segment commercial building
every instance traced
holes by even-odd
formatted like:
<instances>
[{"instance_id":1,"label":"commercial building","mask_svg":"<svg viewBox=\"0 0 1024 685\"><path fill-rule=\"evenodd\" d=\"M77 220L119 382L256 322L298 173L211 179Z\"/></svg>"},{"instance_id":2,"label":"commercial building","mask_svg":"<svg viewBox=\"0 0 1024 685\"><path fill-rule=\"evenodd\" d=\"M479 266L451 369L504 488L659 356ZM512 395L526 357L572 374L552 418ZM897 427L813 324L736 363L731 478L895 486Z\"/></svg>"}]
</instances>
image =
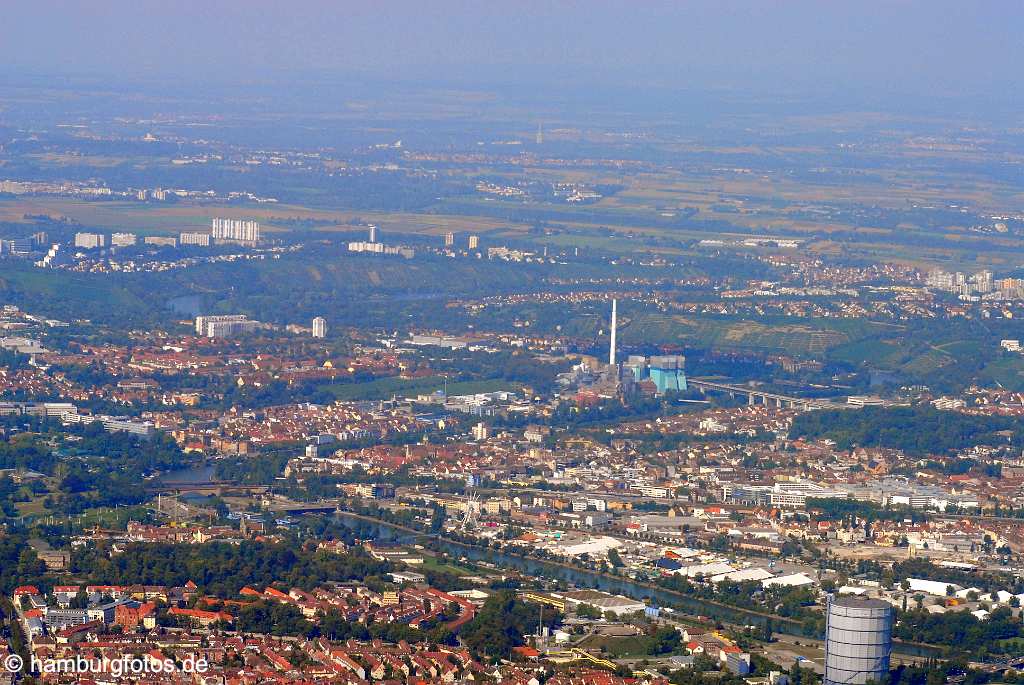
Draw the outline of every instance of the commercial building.
<instances>
[{"instance_id":1,"label":"commercial building","mask_svg":"<svg viewBox=\"0 0 1024 685\"><path fill-rule=\"evenodd\" d=\"M213 218L211 234L215 240L221 240L239 242L258 242L261 238L261 228L259 222L248 220Z\"/></svg>"},{"instance_id":2,"label":"commercial building","mask_svg":"<svg viewBox=\"0 0 1024 685\"><path fill-rule=\"evenodd\" d=\"M847 595L830 598L826 613L826 647L824 685L863 685L868 682L883 682L888 675L892 642L893 607L883 600Z\"/></svg>"},{"instance_id":3,"label":"commercial building","mask_svg":"<svg viewBox=\"0 0 1024 685\"><path fill-rule=\"evenodd\" d=\"M326 320L322 317L315 317L312 322L312 336L315 338L325 338L326 334Z\"/></svg>"}]
</instances>

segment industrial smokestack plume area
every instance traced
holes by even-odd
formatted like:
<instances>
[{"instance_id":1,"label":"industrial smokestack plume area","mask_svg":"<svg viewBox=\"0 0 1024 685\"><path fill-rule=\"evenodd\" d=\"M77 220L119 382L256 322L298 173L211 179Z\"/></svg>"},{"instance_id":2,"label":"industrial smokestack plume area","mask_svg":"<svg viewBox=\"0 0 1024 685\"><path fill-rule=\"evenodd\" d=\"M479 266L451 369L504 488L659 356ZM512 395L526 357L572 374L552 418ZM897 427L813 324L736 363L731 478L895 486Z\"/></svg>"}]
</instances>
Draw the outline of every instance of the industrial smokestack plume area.
<instances>
[{"instance_id":1,"label":"industrial smokestack plume area","mask_svg":"<svg viewBox=\"0 0 1024 685\"><path fill-rule=\"evenodd\" d=\"M892 641L893 607L883 600L851 596L830 597L828 604L824 685L863 685L869 681L880 682L888 675Z\"/></svg>"}]
</instances>

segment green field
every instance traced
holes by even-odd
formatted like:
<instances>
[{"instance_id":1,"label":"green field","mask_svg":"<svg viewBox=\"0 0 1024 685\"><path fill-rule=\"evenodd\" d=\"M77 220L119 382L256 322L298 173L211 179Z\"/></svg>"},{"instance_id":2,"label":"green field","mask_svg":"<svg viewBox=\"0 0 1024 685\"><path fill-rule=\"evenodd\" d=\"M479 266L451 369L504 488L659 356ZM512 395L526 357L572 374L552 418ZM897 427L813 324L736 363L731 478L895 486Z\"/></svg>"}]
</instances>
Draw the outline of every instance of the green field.
<instances>
[{"instance_id":1,"label":"green field","mask_svg":"<svg viewBox=\"0 0 1024 685\"><path fill-rule=\"evenodd\" d=\"M477 574L477 569L448 561L444 561L435 556L425 556L423 563L418 568L422 570L427 570L446 573L457 576L467 576Z\"/></svg>"}]
</instances>

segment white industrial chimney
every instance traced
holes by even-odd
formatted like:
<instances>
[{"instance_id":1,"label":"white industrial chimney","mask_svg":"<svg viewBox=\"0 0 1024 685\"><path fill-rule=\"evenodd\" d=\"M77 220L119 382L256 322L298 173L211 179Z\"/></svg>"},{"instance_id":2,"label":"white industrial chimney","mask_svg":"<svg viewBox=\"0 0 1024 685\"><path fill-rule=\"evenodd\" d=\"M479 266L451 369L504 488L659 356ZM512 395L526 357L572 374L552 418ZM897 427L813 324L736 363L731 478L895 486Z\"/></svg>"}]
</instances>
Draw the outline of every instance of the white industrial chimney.
<instances>
[{"instance_id":1,"label":"white industrial chimney","mask_svg":"<svg viewBox=\"0 0 1024 685\"><path fill-rule=\"evenodd\" d=\"M609 363L612 367L616 365L616 344L617 322L617 300L613 298L611 320L610 350L609 353Z\"/></svg>"}]
</instances>

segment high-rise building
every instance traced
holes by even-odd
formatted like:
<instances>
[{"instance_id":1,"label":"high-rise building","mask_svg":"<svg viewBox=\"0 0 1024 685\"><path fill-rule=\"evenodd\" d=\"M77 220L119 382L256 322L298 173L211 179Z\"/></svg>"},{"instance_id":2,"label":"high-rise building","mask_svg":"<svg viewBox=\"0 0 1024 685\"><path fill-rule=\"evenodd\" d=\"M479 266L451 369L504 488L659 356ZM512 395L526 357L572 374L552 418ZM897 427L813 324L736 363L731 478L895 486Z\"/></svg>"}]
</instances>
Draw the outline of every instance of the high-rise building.
<instances>
[{"instance_id":1,"label":"high-rise building","mask_svg":"<svg viewBox=\"0 0 1024 685\"><path fill-rule=\"evenodd\" d=\"M473 425L472 432L473 439L479 441L487 440L490 435L490 430L488 425L482 422Z\"/></svg>"},{"instance_id":2,"label":"high-rise building","mask_svg":"<svg viewBox=\"0 0 1024 685\"><path fill-rule=\"evenodd\" d=\"M190 232L184 232L179 235L179 241L181 245L192 245L204 247L209 247L211 244L211 235L206 233Z\"/></svg>"},{"instance_id":3,"label":"high-rise building","mask_svg":"<svg viewBox=\"0 0 1024 685\"><path fill-rule=\"evenodd\" d=\"M682 391L687 389L687 385L685 373L685 357L681 355L665 355L661 356L651 356L649 363L649 376L660 394L668 391Z\"/></svg>"},{"instance_id":4,"label":"high-rise building","mask_svg":"<svg viewBox=\"0 0 1024 685\"><path fill-rule=\"evenodd\" d=\"M882 683L889 674L890 657L892 645L893 607L884 600L845 595L829 599L826 611L826 644L824 685L863 685L868 682Z\"/></svg>"},{"instance_id":5,"label":"high-rise building","mask_svg":"<svg viewBox=\"0 0 1024 685\"><path fill-rule=\"evenodd\" d=\"M475 235L470 235L468 238L468 249L473 250L478 249L479 245L479 236Z\"/></svg>"},{"instance_id":6,"label":"high-rise building","mask_svg":"<svg viewBox=\"0 0 1024 685\"><path fill-rule=\"evenodd\" d=\"M375 225L370 225L368 231L368 242L373 243L378 242L380 237L378 227Z\"/></svg>"},{"instance_id":7,"label":"high-rise building","mask_svg":"<svg viewBox=\"0 0 1024 685\"><path fill-rule=\"evenodd\" d=\"M322 317L315 317L312 322L312 336L315 338L325 338L326 334L326 320Z\"/></svg>"},{"instance_id":8,"label":"high-rise building","mask_svg":"<svg viewBox=\"0 0 1024 685\"><path fill-rule=\"evenodd\" d=\"M983 294L991 292L993 289L993 273L988 270L984 270L974 275L971 280L975 286L976 291Z\"/></svg>"},{"instance_id":9,"label":"high-rise building","mask_svg":"<svg viewBox=\"0 0 1024 685\"><path fill-rule=\"evenodd\" d=\"M103 248L106 244L106 236L102 234L89 233L85 232L80 232L75 235L74 245L79 248L90 249Z\"/></svg>"},{"instance_id":10,"label":"high-rise building","mask_svg":"<svg viewBox=\"0 0 1024 685\"><path fill-rule=\"evenodd\" d=\"M261 230L259 222L248 220L213 218L211 234L215 240L224 240L240 242L259 242L261 238Z\"/></svg>"},{"instance_id":11,"label":"high-rise building","mask_svg":"<svg viewBox=\"0 0 1024 685\"><path fill-rule=\"evenodd\" d=\"M444 236L444 241L445 247L453 247L455 242L455 234L452 232L447 232Z\"/></svg>"},{"instance_id":12,"label":"high-rise building","mask_svg":"<svg viewBox=\"0 0 1024 685\"><path fill-rule=\"evenodd\" d=\"M248 320L246 315L214 315L210 316L198 316L195 320L195 329L197 334L206 337L224 337L253 331L259 326L259 322Z\"/></svg>"},{"instance_id":13,"label":"high-rise building","mask_svg":"<svg viewBox=\"0 0 1024 685\"><path fill-rule=\"evenodd\" d=\"M113 233L110 240L111 246L121 247L134 246L137 242L137 235L133 233Z\"/></svg>"}]
</instances>

